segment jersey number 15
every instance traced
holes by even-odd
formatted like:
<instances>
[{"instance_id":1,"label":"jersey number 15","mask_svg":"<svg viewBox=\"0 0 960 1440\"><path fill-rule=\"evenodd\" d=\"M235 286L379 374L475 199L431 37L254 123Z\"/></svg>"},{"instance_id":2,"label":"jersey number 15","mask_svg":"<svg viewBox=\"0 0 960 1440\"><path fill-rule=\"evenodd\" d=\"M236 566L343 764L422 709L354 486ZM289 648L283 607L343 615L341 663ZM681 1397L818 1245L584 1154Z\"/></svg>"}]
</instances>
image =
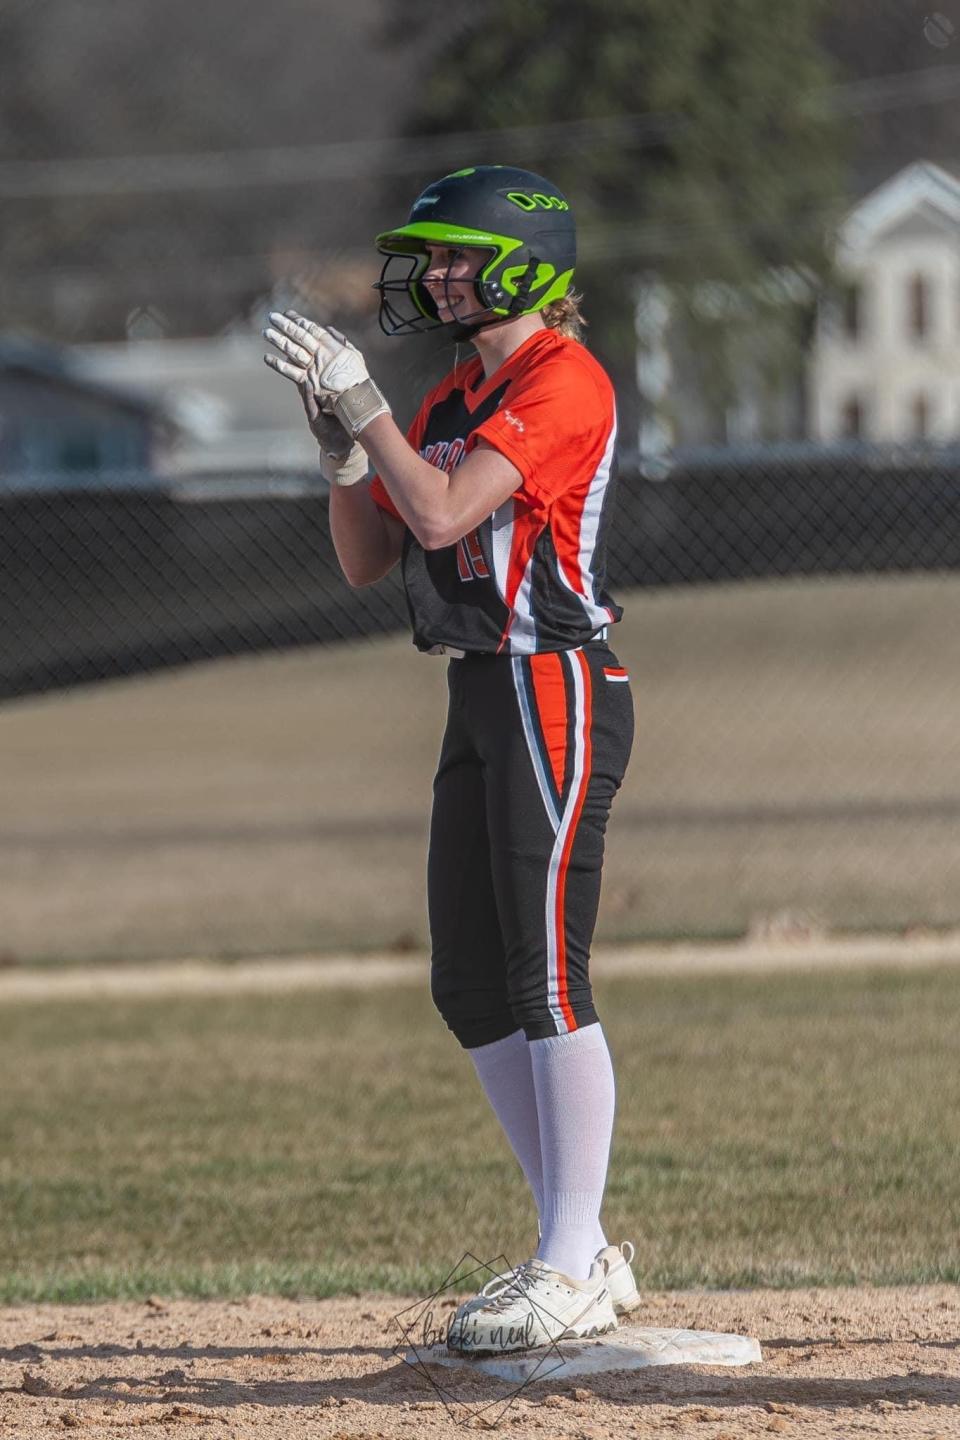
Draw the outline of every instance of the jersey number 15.
<instances>
[{"instance_id":1,"label":"jersey number 15","mask_svg":"<svg viewBox=\"0 0 960 1440\"><path fill-rule=\"evenodd\" d=\"M483 555L479 539L478 530L474 529L460 539L457 545L457 566L460 580L466 582L479 578L488 578L489 570Z\"/></svg>"}]
</instances>

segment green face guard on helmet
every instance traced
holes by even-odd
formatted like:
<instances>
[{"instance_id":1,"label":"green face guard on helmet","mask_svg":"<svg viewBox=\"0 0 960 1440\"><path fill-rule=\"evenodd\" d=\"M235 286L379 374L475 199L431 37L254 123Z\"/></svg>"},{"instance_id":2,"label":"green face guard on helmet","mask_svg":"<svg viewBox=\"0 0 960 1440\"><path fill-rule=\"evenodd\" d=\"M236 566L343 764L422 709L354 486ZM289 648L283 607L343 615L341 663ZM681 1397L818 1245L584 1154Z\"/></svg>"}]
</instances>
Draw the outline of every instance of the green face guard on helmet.
<instances>
[{"instance_id":1,"label":"green face guard on helmet","mask_svg":"<svg viewBox=\"0 0 960 1440\"><path fill-rule=\"evenodd\" d=\"M415 201L407 224L377 236L378 249L387 257L375 288L380 292L380 325L386 334L411 333L451 323L473 330L540 309L565 295L571 287L576 260L575 229L568 202L551 183L529 172L510 167L488 166L461 170L429 186ZM489 254L472 282L478 308L452 322L441 321L434 301L422 279L430 264L428 244L453 248L479 248ZM406 315L393 298L402 294L409 302Z\"/></svg>"}]
</instances>

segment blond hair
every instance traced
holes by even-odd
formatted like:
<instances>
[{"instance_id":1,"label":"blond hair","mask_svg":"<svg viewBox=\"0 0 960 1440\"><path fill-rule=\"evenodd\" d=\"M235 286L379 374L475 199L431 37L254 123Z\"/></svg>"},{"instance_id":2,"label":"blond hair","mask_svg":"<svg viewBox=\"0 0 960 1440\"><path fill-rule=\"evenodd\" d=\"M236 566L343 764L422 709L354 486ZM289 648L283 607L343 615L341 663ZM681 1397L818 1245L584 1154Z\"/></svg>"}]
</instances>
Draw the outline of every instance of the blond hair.
<instances>
[{"instance_id":1,"label":"blond hair","mask_svg":"<svg viewBox=\"0 0 960 1440\"><path fill-rule=\"evenodd\" d=\"M545 325L557 330L560 334L581 342L588 323L581 313L579 307L583 297L579 292L571 290L565 296L545 306L541 312Z\"/></svg>"}]
</instances>

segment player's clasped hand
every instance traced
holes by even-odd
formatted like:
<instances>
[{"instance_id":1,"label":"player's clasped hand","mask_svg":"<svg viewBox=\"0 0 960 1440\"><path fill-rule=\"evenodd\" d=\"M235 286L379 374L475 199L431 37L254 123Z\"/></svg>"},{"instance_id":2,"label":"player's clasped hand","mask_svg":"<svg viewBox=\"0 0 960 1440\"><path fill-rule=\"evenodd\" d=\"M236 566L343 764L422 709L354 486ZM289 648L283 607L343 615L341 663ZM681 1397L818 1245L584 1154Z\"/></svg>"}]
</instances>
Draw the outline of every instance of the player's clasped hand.
<instances>
[{"instance_id":1,"label":"player's clasped hand","mask_svg":"<svg viewBox=\"0 0 960 1440\"><path fill-rule=\"evenodd\" d=\"M264 330L263 335L281 353L264 355L265 362L279 373L299 385L308 383L325 411L332 414L336 399L343 390L368 378L362 356L338 331L327 329L293 311L270 313L270 327Z\"/></svg>"},{"instance_id":2,"label":"player's clasped hand","mask_svg":"<svg viewBox=\"0 0 960 1440\"><path fill-rule=\"evenodd\" d=\"M391 411L387 401L370 377L362 353L339 332L331 327L324 327L291 311L270 313L270 326L262 333L280 354L267 353L264 357L266 363L277 372L311 394L321 412L335 415L346 431L355 439L375 417Z\"/></svg>"}]
</instances>

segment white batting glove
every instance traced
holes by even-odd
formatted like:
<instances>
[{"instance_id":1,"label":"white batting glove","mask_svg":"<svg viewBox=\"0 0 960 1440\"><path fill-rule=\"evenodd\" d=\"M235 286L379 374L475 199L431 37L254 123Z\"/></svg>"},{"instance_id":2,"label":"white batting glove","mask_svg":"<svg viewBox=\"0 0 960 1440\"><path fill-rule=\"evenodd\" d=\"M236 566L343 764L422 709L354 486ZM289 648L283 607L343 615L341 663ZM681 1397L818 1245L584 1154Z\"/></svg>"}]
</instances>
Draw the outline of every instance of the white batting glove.
<instances>
[{"instance_id":1,"label":"white batting glove","mask_svg":"<svg viewBox=\"0 0 960 1440\"><path fill-rule=\"evenodd\" d=\"M332 485L349 486L365 479L368 472L368 458L361 445L348 436L337 416L321 411L310 385L305 383L299 386L301 398L310 428L320 447L320 473Z\"/></svg>"},{"instance_id":2,"label":"white batting glove","mask_svg":"<svg viewBox=\"0 0 960 1440\"><path fill-rule=\"evenodd\" d=\"M337 330L323 327L291 311L286 313L270 312L270 327L263 332L265 338L280 352L280 356L269 354L264 356L265 362L280 374L312 392L321 411L335 415L354 440L368 423L381 414L391 413L388 402L370 377L361 353Z\"/></svg>"}]
</instances>

